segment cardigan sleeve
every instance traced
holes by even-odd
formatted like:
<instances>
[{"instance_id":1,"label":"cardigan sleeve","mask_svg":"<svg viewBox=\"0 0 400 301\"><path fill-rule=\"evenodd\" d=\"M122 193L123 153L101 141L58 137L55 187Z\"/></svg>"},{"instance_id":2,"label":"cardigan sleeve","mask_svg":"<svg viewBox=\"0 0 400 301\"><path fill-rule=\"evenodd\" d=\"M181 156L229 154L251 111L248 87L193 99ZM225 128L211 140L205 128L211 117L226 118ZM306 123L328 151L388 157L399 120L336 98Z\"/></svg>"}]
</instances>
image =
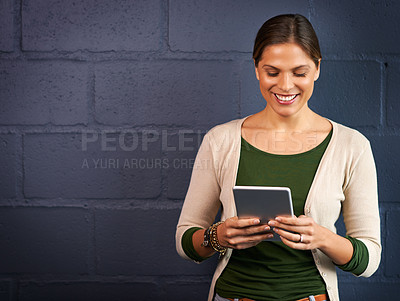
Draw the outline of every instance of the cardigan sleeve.
<instances>
[{"instance_id":1,"label":"cardigan sleeve","mask_svg":"<svg viewBox=\"0 0 400 301\"><path fill-rule=\"evenodd\" d=\"M346 227L347 236L348 235L358 239L364 243L368 250L369 258L368 265L364 272L358 276L368 277L372 275L377 269L379 265L381 256L380 227L380 222L378 202L377 183L376 170L371 147L369 141L365 139L363 148L359 155L350 163L350 172L344 188L345 199L342 204L343 216Z\"/></svg>"},{"instance_id":2,"label":"cardigan sleeve","mask_svg":"<svg viewBox=\"0 0 400 301\"><path fill-rule=\"evenodd\" d=\"M210 226L214 221L220 207L220 203L219 198L221 189L217 179L217 163L213 154L213 147L211 134L209 131L204 137L196 157L192 172L190 183L184 202L176 231L176 248L179 255L184 258L190 260L190 259L185 253L182 247L182 238L184 233L189 229L193 227L206 228Z\"/></svg>"},{"instance_id":3,"label":"cardigan sleeve","mask_svg":"<svg viewBox=\"0 0 400 301\"><path fill-rule=\"evenodd\" d=\"M361 241L350 236L346 236L345 238L349 240L351 243L353 247L353 254L351 260L347 263L343 265L339 265L335 264L339 268L344 271L353 273L353 274L358 276L362 274L366 269L368 265L369 257L368 250L364 243Z\"/></svg>"}]
</instances>

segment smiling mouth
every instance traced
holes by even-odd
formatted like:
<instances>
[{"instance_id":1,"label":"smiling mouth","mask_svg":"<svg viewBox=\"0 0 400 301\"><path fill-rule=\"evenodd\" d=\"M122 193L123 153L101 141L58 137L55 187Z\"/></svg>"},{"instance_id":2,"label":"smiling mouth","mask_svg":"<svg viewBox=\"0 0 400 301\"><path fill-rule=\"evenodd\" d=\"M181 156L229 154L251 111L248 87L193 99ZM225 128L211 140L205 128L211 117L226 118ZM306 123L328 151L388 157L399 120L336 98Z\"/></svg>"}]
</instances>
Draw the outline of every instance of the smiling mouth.
<instances>
[{"instance_id":1,"label":"smiling mouth","mask_svg":"<svg viewBox=\"0 0 400 301\"><path fill-rule=\"evenodd\" d=\"M281 102L292 102L299 94L286 95L282 95L274 93L275 97Z\"/></svg>"}]
</instances>

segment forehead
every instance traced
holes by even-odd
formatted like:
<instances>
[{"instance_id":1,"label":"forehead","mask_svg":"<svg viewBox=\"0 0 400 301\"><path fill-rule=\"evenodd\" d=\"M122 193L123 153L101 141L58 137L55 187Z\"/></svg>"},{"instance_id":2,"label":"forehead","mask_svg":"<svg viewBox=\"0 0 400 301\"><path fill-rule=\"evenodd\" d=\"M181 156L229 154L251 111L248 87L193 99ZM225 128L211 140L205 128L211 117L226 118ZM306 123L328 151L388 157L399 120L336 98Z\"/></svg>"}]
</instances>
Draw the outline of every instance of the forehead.
<instances>
[{"instance_id":1,"label":"forehead","mask_svg":"<svg viewBox=\"0 0 400 301\"><path fill-rule=\"evenodd\" d=\"M312 60L309 56L298 44L294 43L286 43L280 44L271 45L265 48L262 55L260 62L261 66L265 64L271 65L277 67L281 66L294 67L301 65L309 65L311 68L314 64Z\"/></svg>"}]
</instances>

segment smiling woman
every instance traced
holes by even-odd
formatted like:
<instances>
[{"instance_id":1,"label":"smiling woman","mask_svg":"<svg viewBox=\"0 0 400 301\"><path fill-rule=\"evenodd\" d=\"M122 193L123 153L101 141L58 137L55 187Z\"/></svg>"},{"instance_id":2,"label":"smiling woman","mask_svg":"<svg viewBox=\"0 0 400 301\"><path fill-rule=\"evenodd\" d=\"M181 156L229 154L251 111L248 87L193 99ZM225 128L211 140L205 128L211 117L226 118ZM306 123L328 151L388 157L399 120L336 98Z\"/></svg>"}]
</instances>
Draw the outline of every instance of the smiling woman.
<instances>
[{"instance_id":1,"label":"smiling woman","mask_svg":"<svg viewBox=\"0 0 400 301\"><path fill-rule=\"evenodd\" d=\"M255 65L255 70L262 94L267 103L265 110L247 118L242 127L242 135L247 141L262 150L282 154L292 154L293 150L288 145L282 150L265 147L276 145L275 141L278 133L295 134L303 147L300 151L302 152L314 147L324 140L332 128L329 121L310 110L308 103L313 91L314 83L319 78L320 60L316 66L312 59L298 44L291 42L289 43L271 45L265 48L262 56ZM312 146L305 142L312 133L317 133L317 138ZM286 137L285 140L288 144L292 141Z\"/></svg>"},{"instance_id":2,"label":"smiling woman","mask_svg":"<svg viewBox=\"0 0 400 301\"><path fill-rule=\"evenodd\" d=\"M327 119L312 111L307 105L320 74L321 56L317 37L309 21L301 15L281 15L264 22L256 37L253 55L255 71L266 105L264 109L256 114L215 127L206 134L194 163L208 162L207 167L193 168L192 176L177 228L176 241L177 250L182 257L199 262L219 252L220 258L210 289L209 300L279 300L283 301L304 300L339 300L335 266L359 276L370 277L379 266L381 252L376 172L371 148L367 139L358 132ZM249 186L282 186L291 188L295 217L279 216L265 224L261 224L259 217L238 219L232 189L234 185ZM335 223L342 211L348 236L343 237L336 234ZM279 235L281 242L269 241L271 228ZM212 224L221 207L221 221Z\"/></svg>"},{"instance_id":3,"label":"smiling woman","mask_svg":"<svg viewBox=\"0 0 400 301\"><path fill-rule=\"evenodd\" d=\"M277 114L287 117L291 117L296 113L304 114L308 108L307 103L313 92L314 82L319 78L319 63L316 67L310 57L303 51L301 47L294 43L287 43L268 46L265 50L262 57L255 69L257 78L259 80L261 92L268 105L267 112L271 109Z\"/></svg>"}]
</instances>

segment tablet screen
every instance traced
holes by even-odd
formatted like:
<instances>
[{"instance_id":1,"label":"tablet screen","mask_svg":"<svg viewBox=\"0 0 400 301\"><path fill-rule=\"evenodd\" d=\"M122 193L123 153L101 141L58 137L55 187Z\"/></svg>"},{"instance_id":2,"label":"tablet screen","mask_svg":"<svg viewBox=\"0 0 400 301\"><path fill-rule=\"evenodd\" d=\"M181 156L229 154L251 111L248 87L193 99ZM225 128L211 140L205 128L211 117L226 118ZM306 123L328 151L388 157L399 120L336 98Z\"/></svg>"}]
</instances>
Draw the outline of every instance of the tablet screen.
<instances>
[{"instance_id":1,"label":"tablet screen","mask_svg":"<svg viewBox=\"0 0 400 301\"><path fill-rule=\"evenodd\" d=\"M259 218L262 224L266 224L269 220L273 219L277 216L294 216L290 188L286 187L249 186L234 186L233 190L237 212L237 216L240 218ZM275 237L271 240L280 240L278 235L273 232Z\"/></svg>"}]
</instances>

